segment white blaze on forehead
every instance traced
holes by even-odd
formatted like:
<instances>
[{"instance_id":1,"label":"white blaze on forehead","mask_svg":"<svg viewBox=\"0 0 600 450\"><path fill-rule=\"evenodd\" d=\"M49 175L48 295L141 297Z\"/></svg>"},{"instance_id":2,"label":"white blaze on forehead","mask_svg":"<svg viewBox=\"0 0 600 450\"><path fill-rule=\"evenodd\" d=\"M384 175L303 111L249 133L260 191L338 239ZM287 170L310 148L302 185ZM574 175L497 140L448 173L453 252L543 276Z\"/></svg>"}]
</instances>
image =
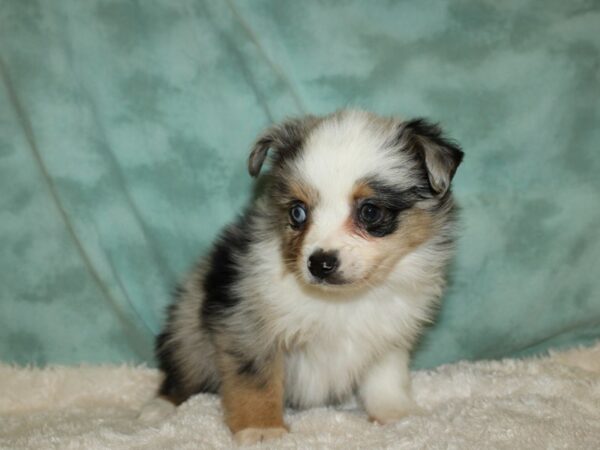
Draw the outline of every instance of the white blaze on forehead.
<instances>
[{"instance_id":1,"label":"white blaze on forehead","mask_svg":"<svg viewBox=\"0 0 600 450\"><path fill-rule=\"evenodd\" d=\"M392 152L385 150L386 144L392 135L392 130L374 121L368 114L356 111L350 111L341 116L328 119L315 129L304 144L303 151L296 163L302 177L323 195L330 193L334 196L341 194L348 195L357 181L366 176L380 173L390 169L398 162L393 156Z\"/></svg>"}]
</instances>

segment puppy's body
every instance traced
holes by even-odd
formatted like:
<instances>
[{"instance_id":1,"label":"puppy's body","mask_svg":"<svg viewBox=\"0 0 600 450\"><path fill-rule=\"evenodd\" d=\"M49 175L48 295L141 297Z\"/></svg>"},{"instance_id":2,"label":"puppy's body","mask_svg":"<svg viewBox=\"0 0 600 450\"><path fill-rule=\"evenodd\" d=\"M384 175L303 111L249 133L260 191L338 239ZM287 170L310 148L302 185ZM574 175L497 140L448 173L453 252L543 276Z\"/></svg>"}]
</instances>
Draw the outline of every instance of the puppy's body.
<instances>
[{"instance_id":1,"label":"puppy's body","mask_svg":"<svg viewBox=\"0 0 600 450\"><path fill-rule=\"evenodd\" d=\"M309 117L284 123L267 131L256 143L250 158L250 173L258 174L269 148L275 153L266 188L239 221L226 229L210 254L191 273L171 307L165 331L157 339L157 355L165 378L159 394L177 405L196 392L221 392L228 425L242 442L272 436L268 430L284 430L282 403L305 407L338 402L357 392L369 415L382 423L398 419L413 407L409 389L408 354L423 322L427 320L444 287L444 272L452 251L454 210L449 184L463 154L456 145L444 139L438 128L423 121L402 122L356 111L343 111L324 118Z\"/></svg>"}]
</instances>

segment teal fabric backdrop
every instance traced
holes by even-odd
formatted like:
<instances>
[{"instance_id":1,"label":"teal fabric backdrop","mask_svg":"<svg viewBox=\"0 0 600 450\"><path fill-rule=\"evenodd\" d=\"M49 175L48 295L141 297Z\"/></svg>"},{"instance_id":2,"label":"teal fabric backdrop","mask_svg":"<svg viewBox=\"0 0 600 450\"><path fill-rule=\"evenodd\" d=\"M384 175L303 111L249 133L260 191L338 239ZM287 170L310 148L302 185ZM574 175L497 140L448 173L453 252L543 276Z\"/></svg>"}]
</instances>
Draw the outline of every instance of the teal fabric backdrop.
<instances>
[{"instance_id":1,"label":"teal fabric backdrop","mask_svg":"<svg viewBox=\"0 0 600 450\"><path fill-rule=\"evenodd\" d=\"M430 328L417 352L415 365L422 368L463 358L493 358L541 351L550 347L588 343L600 336L600 3L596 1L346 1L141 1L107 0L79 1L3 0L0 13L0 359L19 363L150 362L153 336L159 329L171 287L252 194L245 161L251 140L270 122L306 112L326 113L345 106L358 106L385 114L428 117L441 122L464 147L467 156L455 179L455 192L462 206L462 234L448 292L436 326Z\"/></svg>"}]
</instances>

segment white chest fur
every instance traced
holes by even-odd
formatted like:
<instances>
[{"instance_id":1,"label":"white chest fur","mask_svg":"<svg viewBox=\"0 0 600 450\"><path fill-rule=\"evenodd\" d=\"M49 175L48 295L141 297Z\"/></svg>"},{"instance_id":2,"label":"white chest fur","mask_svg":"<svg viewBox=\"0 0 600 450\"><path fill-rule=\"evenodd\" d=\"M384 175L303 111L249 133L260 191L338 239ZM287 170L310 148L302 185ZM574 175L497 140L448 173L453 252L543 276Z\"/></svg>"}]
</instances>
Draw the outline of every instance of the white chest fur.
<instances>
[{"instance_id":1,"label":"white chest fur","mask_svg":"<svg viewBox=\"0 0 600 450\"><path fill-rule=\"evenodd\" d=\"M291 402L303 407L320 405L332 400L341 400L351 394L367 368L393 346L409 349L421 323L426 317L430 301L425 297L416 298L414 293L392 285L377 287L359 295L350 293L346 298L325 298L303 290L291 276L272 290L271 305L277 334L281 337L287 350L286 367L286 395Z\"/></svg>"}]
</instances>

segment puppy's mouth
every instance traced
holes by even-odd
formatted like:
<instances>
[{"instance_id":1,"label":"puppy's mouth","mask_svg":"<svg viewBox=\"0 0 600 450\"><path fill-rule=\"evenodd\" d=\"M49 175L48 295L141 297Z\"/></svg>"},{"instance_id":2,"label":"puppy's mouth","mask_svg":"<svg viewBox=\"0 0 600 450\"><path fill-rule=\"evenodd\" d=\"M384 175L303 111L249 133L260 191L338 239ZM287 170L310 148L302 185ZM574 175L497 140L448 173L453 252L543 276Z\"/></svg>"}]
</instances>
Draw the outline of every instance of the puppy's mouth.
<instances>
[{"instance_id":1,"label":"puppy's mouth","mask_svg":"<svg viewBox=\"0 0 600 450\"><path fill-rule=\"evenodd\" d=\"M313 275L309 275L309 284L321 286L326 287L328 286L333 287L340 287L349 285L354 284L352 280L347 279L343 276L343 272L339 272L325 278L316 277Z\"/></svg>"},{"instance_id":2,"label":"puppy's mouth","mask_svg":"<svg viewBox=\"0 0 600 450\"><path fill-rule=\"evenodd\" d=\"M345 301L353 297L355 293L370 289L371 286L369 282L363 278L357 279L353 279L345 278L341 272L339 275L325 280L313 277L310 275L302 275L301 280L305 286L314 292L319 292L328 298Z\"/></svg>"},{"instance_id":3,"label":"puppy's mouth","mask_svg":"<svg viewBox=\"0 0 600 450\"><path fill-rule=\"evenodd\" d=\"M373 267L371 271L361 273L359 276L350 276L342 270L337 271L325 277L320 277L316 276L309 271L300 269L296 273L300 281L313 288L330 292L339 292L341 293L355 291L360 291L371 288L381 280L380 276L381 274L377 267Z\"/></svg>"}]
</instances>

